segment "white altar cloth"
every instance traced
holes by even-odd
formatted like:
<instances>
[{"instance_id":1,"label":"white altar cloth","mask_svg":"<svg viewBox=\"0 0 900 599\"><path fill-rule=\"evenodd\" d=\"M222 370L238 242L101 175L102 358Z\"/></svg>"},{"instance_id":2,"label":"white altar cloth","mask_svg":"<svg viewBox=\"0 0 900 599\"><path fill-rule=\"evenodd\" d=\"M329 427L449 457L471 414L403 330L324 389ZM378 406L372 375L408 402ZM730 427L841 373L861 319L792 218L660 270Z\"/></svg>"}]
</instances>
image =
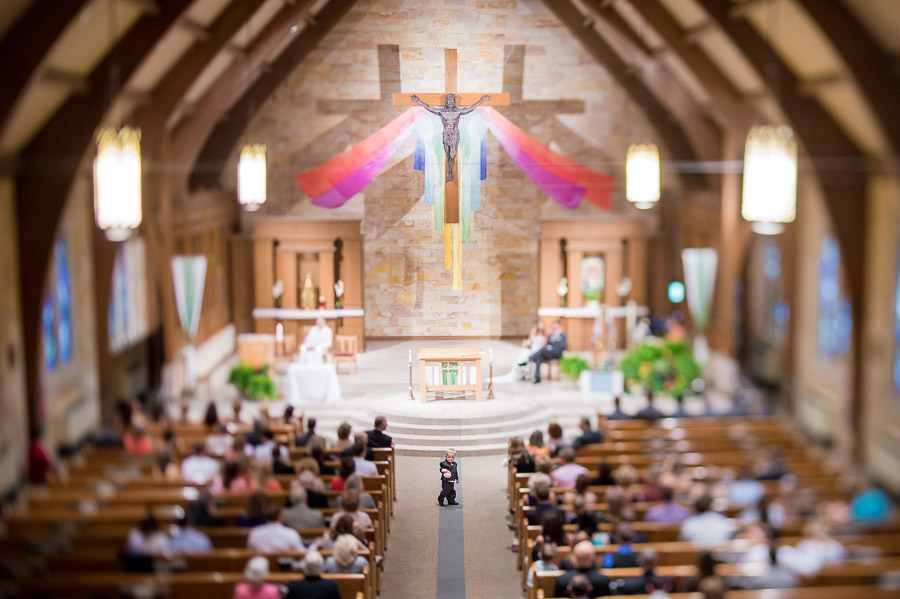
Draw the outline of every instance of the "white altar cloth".
<instances>
[{"instance_id":1,"label":"white altar cloth","mask_svg":"<svg viewBox=\"0 0 900 599\"><path fill-rule=\"evenodd\" d=\"M333 363L317 364L306 364L298 362L291 362L287 368L285 397L289 404L295 406L314 403L323 404L336 404L342 402L340 387L335 367Z\"/></svg>"}]
</instances>

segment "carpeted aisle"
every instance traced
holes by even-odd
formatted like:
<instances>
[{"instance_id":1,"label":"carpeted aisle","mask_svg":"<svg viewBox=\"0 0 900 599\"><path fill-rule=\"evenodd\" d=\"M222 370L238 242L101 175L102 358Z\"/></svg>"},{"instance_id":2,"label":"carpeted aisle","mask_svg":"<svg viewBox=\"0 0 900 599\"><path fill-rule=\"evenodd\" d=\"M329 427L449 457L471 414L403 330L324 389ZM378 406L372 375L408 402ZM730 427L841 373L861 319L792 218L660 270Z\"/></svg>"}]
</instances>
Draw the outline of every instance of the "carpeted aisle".
<instances>
[{"instance_id":1,"label":"carpeted aisle","mask_svg":"<svg viewBox=\"0 0 900 599\"><path fill-rule=\"evenodd\" d=\"M509 550L514 535L506 526L507 502L505 491L506 473L499 456L469 457L459 454L461 484L458 490L459 507L438 507L436 500L441 489L438 468L439 458L397 456L397 489L398 495L386 559L381 597L388 599L521 599L520 574L516 569L514 556Z\"/></svg>"}]
</instances>

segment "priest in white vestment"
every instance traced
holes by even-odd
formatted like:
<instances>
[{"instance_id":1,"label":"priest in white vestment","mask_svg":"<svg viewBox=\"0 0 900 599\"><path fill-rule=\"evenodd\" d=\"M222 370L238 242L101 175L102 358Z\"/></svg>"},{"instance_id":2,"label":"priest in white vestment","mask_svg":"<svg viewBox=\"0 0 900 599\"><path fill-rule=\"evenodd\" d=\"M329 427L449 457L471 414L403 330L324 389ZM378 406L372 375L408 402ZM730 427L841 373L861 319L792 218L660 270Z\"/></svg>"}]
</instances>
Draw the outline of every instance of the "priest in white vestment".
<instances>
[{"instance_id":1,"label":"priest in white vestment","mask_svg":"<svg viewBox=\"0 0 900 599\"><path fill-rule=\"evenodd\" d=\"M324 362L324 357L328 352L332 345L333 341L333 332L331 328L327 326L325 319L320 317L316 321L316 325L309 330L302 344L302 351L304 355L301 359L305 358L309 361ZM311 359L314 355L319 359Z\"/></svg>"}]
</instances>

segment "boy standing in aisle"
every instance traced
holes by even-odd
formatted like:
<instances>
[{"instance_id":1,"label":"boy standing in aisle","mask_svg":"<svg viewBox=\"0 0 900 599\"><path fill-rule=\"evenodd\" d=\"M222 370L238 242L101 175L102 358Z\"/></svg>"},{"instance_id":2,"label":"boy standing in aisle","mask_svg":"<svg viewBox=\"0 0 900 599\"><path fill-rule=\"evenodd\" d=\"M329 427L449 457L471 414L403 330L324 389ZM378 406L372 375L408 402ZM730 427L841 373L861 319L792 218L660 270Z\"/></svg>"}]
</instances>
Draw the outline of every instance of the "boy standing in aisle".
<instances>
[{"instance_id":1,"label":"boy standing in aisle","mask_svg":"<svg viewBox=\"0 0 900 599\"><path fill-rule=\"evenodd\" d=\"M447 500L447 505L457 505L455 485L459 483L459 478L457 465L455 461L456 453L456 449L448 448L445 454L445 459L440 462L441 480L442 491L438 497L438 503L443 506L445 497Z\"/></svg>"}]
</instances>

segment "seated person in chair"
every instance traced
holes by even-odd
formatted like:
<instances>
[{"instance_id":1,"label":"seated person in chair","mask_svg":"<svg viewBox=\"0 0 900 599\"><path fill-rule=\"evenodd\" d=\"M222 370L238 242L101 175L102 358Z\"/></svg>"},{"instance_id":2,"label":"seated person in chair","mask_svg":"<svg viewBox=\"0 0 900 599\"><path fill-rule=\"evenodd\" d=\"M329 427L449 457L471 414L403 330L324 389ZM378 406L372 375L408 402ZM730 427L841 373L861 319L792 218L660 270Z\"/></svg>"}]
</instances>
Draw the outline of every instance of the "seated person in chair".
<instances>
[{"instance_id":1,"label":"seated person in chair","mask_svg":"<svg viewBox=\"0 0 900 599\"><path fill-rule=\"evenodd\" d=\"M530 361L535 364L535 376L534 383L540 383L541 371L541 364L546 361L559 360L567 348L567 338L565 333L563 332L560 320L555 320L552 325L552 331L545 346L530 356Z\"/></svg>"},{"instance_id":2,"label":"seated person in chair","mask_svg":"<svg viewBox=\"0 0 900 599\"><path fill-rule=\"evenodd\" d=\"M302 344L302 348L308 356L317 356L317 359L307 358L313 361L324 362L324 356L328 353L332 346L333 340L333 333L332 328L328 327L324 318L320 317L316 319L316 325L309 330Z\"/></svg>"}]
</instances>

